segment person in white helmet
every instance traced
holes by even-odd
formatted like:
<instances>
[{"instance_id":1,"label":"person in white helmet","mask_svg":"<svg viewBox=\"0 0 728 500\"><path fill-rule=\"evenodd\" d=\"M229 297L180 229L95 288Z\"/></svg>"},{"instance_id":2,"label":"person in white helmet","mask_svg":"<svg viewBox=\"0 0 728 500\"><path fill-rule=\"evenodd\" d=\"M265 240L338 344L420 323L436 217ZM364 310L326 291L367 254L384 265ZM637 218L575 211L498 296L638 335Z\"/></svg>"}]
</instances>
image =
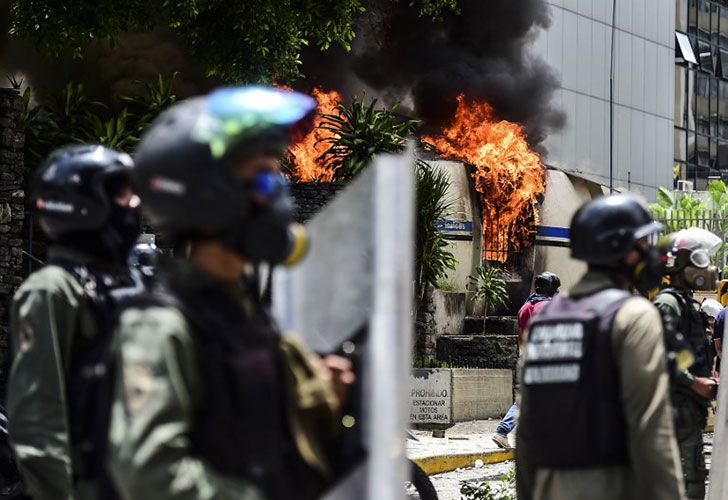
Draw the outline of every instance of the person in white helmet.
<instances>
[{"instance_id":1,"label":"person in white helmet","mask_svg":"<svg viewBox=\"0 0 728 500\"><path fill-rule=\"evenodd\" d=\"M706 332L710 336L711 344L714 348L713 356L714 360L715 371L720 371L720 360L722 344L722 321L720 331L715 328L719 325L718 318L721 313L724 309L720 302L714 299L706 299L701 303L700 310L706 323Z\"/></svg>"}]
</instances>

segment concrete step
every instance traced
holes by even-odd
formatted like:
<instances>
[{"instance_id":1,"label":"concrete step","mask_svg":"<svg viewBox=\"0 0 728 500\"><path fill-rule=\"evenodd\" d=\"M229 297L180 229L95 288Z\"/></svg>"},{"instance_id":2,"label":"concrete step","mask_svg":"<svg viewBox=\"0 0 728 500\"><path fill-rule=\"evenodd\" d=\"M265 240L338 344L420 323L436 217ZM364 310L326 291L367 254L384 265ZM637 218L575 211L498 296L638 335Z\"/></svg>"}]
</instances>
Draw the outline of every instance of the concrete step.
<instances>
[{"instance_id":1,"label":"concrete step","mask_svg":"<svg viewBox=\"0 0 728 500\"><path fill-rule=\"evenodd\" d=\"M444 336L437 338L437 360L445 361L452 367L495 368L506 368L510 369L514 367L518 358L518 340L516 335L478 335Z\"/></svg>"},{"instance_id":2,"label":"concrete step","mask_svg":"<svg viewBox=\"0 0 728 500\"><path fill-rule=\"evenodd\" d=\"M486 327L487 331L483 332L483 318L475 316L466 316L464 326L464 335L518 335L518 331L517 318L510 316L493 316L487 318Z\"/></svg>"}]
</instances>

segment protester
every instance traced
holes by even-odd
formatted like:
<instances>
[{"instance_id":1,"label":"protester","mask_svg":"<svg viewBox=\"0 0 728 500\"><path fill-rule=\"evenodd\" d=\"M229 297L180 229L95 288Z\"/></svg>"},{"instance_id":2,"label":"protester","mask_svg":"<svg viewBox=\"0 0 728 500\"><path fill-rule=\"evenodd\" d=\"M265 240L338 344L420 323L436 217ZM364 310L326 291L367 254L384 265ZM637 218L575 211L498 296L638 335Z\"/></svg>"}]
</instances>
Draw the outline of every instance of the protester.
<instances>
[{"instance_id":1,"label":"protester","mask_svg":"<svg viewBox=\"0 0 728 500\"><path fill-rule=\"evenodd\" d=\"M532 317L536 315L558 292L561 284L560 279L554 274L550 272L544 272L536 277L534 284L535 293L531 294L519 311L518 316L519 340L519 349L523 344L525 331ZM515 426L517 422L519 409L517 400L515 401L499 424L492 439L501 448L506 449L510 447L508 436Z\"/></svg>"}]
</instances>

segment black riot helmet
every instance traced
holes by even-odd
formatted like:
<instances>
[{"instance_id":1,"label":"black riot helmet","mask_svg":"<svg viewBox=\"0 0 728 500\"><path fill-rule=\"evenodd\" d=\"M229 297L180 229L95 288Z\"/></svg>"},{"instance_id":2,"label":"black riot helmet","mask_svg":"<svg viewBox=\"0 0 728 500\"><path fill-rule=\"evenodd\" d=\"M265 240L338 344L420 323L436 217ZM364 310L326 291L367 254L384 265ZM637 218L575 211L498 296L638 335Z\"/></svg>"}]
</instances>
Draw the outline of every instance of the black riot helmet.
<instances>
[{"instance_id":1,"label":"black riot helmet","mask_svg":"<svg viewBox=\"0 0 728 500\"><path fill-rule=\"evenodd\" d=\"M535 278L534 287L537 293L543 294L551 297L557 294L561 285L560 279L556 274L549 272L543 272Z\"/></svg>"},{"instance_id":2,"label":"black riot helmet","mask_svg":"<svg viewBox=\"0 0 728 500\"><path fill-rule=\"evenodd\" d=\"M136 166L133 173L135 185L144 201L143 209L154 227L177 239L199 236L215 237L254 262L280 263L298 251L302 245L300 228L293 223L293 206L282 178L261 177L245 181L238 178L235 169L241 160L257 154L281 156L290 143L292 129L305 123L315 109L315 100L300 93L260 86L221 89L207 95L178 103L159 116L142 138L135 155ZM264 204L258 203L261 197L269 201Z\"/></svg>"},{"instance_id":3,"label":"black riot helmet","mask_svg":"<svg viewBox=\"0 0 728 500\"><path fill-rule=\"evenodd\" d=\"M128 154L97 145L80 145L61 148L51 153L36 174L32 189L33 200L40 224L47 236L53 241L64 242L87 251L92 254L123 263L139 232L139 217L135 210L119 206L113 202L113 197L121 192L124 187L130 187L133 162Z\"/></svg>"},{"instance_id":4,"label":"black riot helmet","mask_svg":"<svg viewBox=\"0 0 728 500\"><path fill-rule=\"evenodd\" d=\"M594 265L606 265L618 263L634 248L637 240L656 233L662 228L661 224L654 222L646 205L638 197L620 194L600 197L585 203L574 215L571 222L570 232L572 257Z\"/></svg>"}]
</instances>

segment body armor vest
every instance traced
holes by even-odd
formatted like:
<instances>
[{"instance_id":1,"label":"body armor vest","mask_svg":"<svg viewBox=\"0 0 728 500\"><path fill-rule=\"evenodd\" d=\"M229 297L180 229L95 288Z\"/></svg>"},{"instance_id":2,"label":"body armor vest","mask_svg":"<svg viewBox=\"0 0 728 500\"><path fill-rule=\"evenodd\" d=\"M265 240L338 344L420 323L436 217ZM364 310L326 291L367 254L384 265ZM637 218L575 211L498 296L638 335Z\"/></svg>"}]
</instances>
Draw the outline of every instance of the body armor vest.
<instances>
[{"instance_id":1,"label":"body armor vest","mask_svg":"<svg viewBox=\"0 0 728 500\"><path fill-rule=\"evenodd\" d=\"M173 292L166 298L189 320L195 340L205 388L205 402L195 418L195 425L190 436L192 453L205 459L219 472L248 480L263 490L267 499L274 500L319 498L325 484L319 474L305 464L298 451L289 429L284 402L284 390L278 332L260 303L251 299L251 310L246 311L242 304L223 291L209 288L188 293Z\"/></svg>"},{"instance_id":2,"label":"body armor vest","mask_svg":"<svg viewBox=\"0 0 728 500\"><path fill-rule=\"evenodd\" d=\"M678 302L682 314L677 319L678 332L682 333L695 359L694 364L687 370L693 375L699 377L710 377L712 374L711 346L706 333L706 325L702 315L694 306L694 300L689 294L682 290L671 288L666 288L660 292L660 294L667 293L674 297Z\"/></svg>"},{"instance_id":3,"label":"body armor vest","mask_svg":"<svg viewBox=\"0 0 728 500\"><path fill-rule=\"evenodd\" d=\"M109 425L114 383L114 358L111 350L117 311L117 302L114 297L114 293L135 289L128 283L122 283L118 277L89 265L56 257L49 263L61 267L73 275L83 289L83 297L94 319L95 331L93 337L79 336L74 337L66 384L68 397L70 441L72 450L74 479L93 482L96 486L97 498L112 500L118 498L106 467Z\"/></svg>"},{"instance_id":4,"label":"body armor vest","mask_svg":"<svg viewBox=\"0 0 728 500\"><path fill-rule=\"evenodd\" d=\"M529 456L535 466L550 468L569 468L623 465L629 462L626 426L620 394L620 377L612 350L611 331L614 318L619 308L630 296L625 290L607 289L588 296L576 299L558 296L542 309L531 324L526 345L523 375L523 408L520 419L521 433L528 442Z\"/></svg>"}]
</instances>

